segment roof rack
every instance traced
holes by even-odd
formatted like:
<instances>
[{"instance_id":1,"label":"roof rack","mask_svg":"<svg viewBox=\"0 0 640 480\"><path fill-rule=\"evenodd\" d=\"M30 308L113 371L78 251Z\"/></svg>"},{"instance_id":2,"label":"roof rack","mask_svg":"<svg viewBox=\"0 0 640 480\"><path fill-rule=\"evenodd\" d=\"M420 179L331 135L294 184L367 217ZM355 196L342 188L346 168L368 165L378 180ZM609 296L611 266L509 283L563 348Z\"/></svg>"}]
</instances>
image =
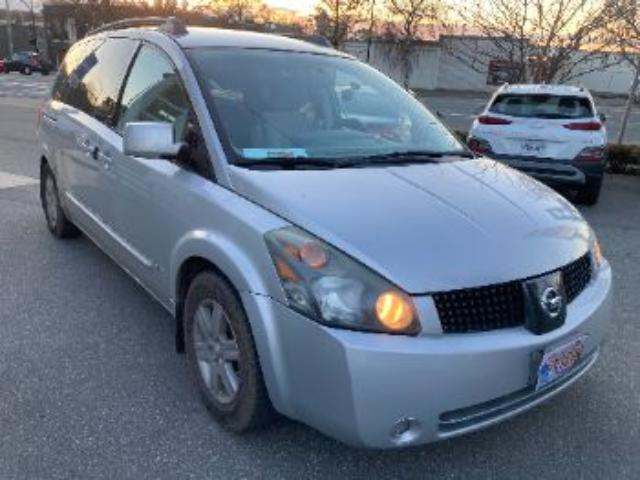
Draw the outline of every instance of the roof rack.
<instances>
[{"instance_id":1,"label":"roof rack","mask_svg":"<svg viewBox=\"0 0 640 480\"><path fill-rule=\"evenodd\" d=\"M329 48L334 48L330 41L325 37L321 35L317 34L309 35L302 35L291 33L282 33L274 32L275 34L283 36L289 38L303 41L319 46Z\"/></svg>"},{"instance_id":2,"label":"roof rack","mask_svg":"<svg viewBox=\"0 0 640 480\"><path fill-rule=\"evenodd\" d=\"M183 35L187 33L187 30L182 21L175 17L142 17L138 18L130 18L109 23L101 26L89 32L89 36L107 31L129 28L144 27L150 27L157 26L159 31L161 31L170 35Z\"/></svg>"}]
</instances>

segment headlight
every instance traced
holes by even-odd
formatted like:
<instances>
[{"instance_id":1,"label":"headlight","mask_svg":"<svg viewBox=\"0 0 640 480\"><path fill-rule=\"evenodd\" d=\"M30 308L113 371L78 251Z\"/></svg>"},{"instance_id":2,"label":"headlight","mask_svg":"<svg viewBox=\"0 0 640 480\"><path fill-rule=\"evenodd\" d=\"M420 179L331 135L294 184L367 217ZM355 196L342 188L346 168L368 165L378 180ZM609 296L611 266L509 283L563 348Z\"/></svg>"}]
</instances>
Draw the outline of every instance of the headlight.
<instances>
[{"instance_id":1,"label":"headlight","mask_svg":"<svg viewBox=\"0 0 640 480\"><path fill-rule=\"evenodd\" d=\"M366 331L407 334L417 334L420 329L415 307L411 298L392 284L343 253L295 227L288 227L267 233L265 239L290 307L310 318L330 326Z\"/></svg>"},{"instance_id":2,"label":"headlight","mask_svg":"<svg viewBox=\"0 0 640 480\"><path fill-rule=\"evenodd\" d=\"M603 255L600 243L595 234L592 230L592 235L590 248L590 252L592 263L594 275L598 272L603 260Z\"/></svg>"}]
</instances>

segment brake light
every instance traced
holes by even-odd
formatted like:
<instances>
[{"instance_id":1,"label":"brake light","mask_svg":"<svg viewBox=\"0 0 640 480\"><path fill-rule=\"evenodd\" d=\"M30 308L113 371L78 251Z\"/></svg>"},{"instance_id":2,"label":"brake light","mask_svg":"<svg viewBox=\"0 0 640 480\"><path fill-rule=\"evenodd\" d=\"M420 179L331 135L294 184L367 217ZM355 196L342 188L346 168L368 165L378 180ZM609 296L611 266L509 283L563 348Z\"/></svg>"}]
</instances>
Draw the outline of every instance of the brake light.
<instances>
[{"instance_id":1,"label":"brake light","mask_svg":"<svg viewBox=\"0 0 640 480\"><path fill-rule=\"evenodd\" d=\"M467 144L470 150L475 154L480 155L484 155L492 153L492 148L489 142L483 139L475 137L473 137L468 140Z\"/></svg>"},{"instance_id":2,"label":"brake light","mask_svg":"<svg viewBox=\"0 0 640 480\"><path fill-rule=\"evenodd\" d=\"M602 123L595 121L591 121L587 122L576 122L563 125L563 127L570 130L581 131L599 131L602 127Z\"/></svg>"},{"instance_id":3,"label":"brake light","mask_svg":"<svg viewBox=\"0 0 640 480\"><path fill-rule=\"evenodd\" d=\"M576 158L576 162L604 162L606 155L606 151L604 147L588 147L583 149L580 153Z\"/></svg>"},{"instance_id":4,"label":"brake light","mask_svg":"<svg viewBox=\"0 0 640 480\"><path fill-rule=\"evenodd\" d=\"M478 117L479 124L480 123L486 125L507 125L512 123L512 121L503 118L486 115L483 115Z\"/></svg>"}]
</instances>

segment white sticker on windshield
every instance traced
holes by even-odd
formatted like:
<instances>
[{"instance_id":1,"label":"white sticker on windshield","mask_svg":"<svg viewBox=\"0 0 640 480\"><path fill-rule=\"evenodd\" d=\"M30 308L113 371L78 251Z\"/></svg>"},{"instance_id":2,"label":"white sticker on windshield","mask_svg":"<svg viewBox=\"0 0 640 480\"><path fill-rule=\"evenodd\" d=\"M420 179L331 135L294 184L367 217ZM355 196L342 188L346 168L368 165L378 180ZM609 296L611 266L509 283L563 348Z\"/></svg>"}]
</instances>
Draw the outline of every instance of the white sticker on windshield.
<instances>
[{"instance_id":1,"label":"white sticker on windshield","mask_svg":"<svg viewBox=\"0 0 640 480\"><path fill-rule=\"evenodd\" d=\"M306 149L298 148L286 148L282 149L272 148L244 148L242 151L242 157L249 159L257 159L282 158L304 158L308 157Z\"/></svg>"}]
</instances>

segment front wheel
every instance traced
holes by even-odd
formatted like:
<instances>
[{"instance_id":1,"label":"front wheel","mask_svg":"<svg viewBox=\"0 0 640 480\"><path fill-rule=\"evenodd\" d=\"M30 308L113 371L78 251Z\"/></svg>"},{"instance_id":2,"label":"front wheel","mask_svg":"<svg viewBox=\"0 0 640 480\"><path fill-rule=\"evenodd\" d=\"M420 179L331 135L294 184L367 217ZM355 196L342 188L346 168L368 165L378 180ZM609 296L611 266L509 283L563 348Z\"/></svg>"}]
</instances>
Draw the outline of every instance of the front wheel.
<instances>
[{"instance_id":1,"label":"front wheel","mask_svg":"<svg viewBox=\"0 0 640 480\"><path fill-rule=\"evenodd\" d=\"M184 311L187 356L189 367L209 411L229 430L240 432L250 430L268 423L274 418L274 412L264 382L250 327L242 306L234 290L224 279L212 272L207 271L200 274L192 281L187 294Z\"/></svg>"},{"instance_id":2,"label":"front wheel","mask_svg":"<svg viewBox=\"0 0 640 480\"><path fill-rule=\"evenodd\" d=\"M71 221L66 216L61 206L59 198L59 194L56 181L53 173L47 164L43 164L41 168L40 195L43 209L48 228L52 234L58 238L69 238L79 235L79 231Z\"/></svg>"},{"instance_id":3,"label":"front wheel","mask_svg":"<svg viewBox=\"0 0 640 480\"><path fill-rule=\"evenodd\" d=\"M26 65L27 66L24 66L22 70L22 74L27 75L31 75L32 73L32 68L30 66Z\"/></svg>"}]
</instances>

